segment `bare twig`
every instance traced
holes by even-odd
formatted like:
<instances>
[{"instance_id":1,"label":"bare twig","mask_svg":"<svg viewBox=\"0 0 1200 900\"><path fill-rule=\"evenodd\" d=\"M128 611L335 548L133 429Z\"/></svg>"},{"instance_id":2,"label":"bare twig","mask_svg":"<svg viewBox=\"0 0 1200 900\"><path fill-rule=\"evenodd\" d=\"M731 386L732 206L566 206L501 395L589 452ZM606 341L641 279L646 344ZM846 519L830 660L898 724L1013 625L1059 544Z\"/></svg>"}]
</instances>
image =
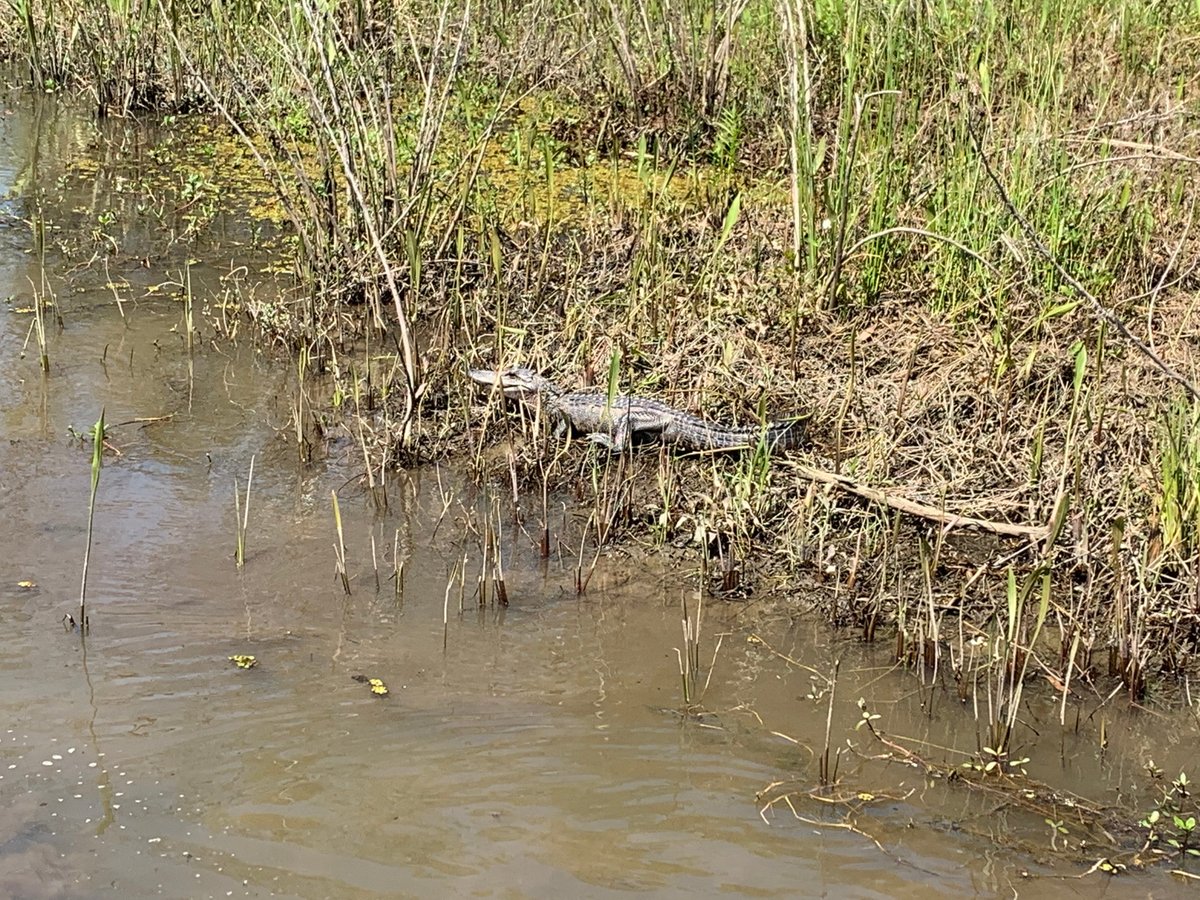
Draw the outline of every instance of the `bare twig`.
<instances>
[{"instance_id":1,"label":"bare twig","mask_svg":"<svg viewBox=\"0 0 1200 900\"><path fill-rule=\"evenodd\" d=\"M911 515L937 522L947 528L972 528L1004 536L1040 541L1046 537L1048 531L1045 525L1022 525L950 513L936 507L886 493L882 490L862 484L849 477L795 462L794 469L803 476L822 483L832 485L866 499Z\"/></svg>"},{"instance_id":2,"label":"bare twig","mask_svg":"<svg viewBox=\"0 0 1200 900\"><path fill-rule=\"evenodd\" d=\"M1004 186L993 169L975 127L973 116L967 115L968 129L985 171L997 190L1004 205L1036 251L1049 262L1061 278L1091 305L1096 315L1111 325L1117 333L1152 362L1164 375L1181 386L1195 399L1200 400L1200 391L1187 379L1172 368L1149 346L1134 335L1119 317L1105 306L1090 292L1058 261L1011 199Z\"/></svg>"}]
</instances>

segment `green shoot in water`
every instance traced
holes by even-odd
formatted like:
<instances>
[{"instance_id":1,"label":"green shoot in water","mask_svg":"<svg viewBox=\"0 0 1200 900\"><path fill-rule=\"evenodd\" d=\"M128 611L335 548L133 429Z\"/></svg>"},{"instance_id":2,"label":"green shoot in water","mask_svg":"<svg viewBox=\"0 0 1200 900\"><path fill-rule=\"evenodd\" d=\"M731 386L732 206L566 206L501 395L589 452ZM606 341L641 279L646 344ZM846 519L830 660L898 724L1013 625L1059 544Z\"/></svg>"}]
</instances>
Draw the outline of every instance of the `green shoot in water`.
<instances>
[{"instance_id":1,"label":"green shoot in water","mask_svg":"<svg viewBox=\"0 0 1200 900\"><path fill-rule=\"evenodd\" d=\"M104 411L103 408L100 417L95 424L93 430L93 448L87 530L80 597L79 624L81 635L88 632L88 621L86 607L86 587L92 541L95 504L100 475L105 435Z\"/></svg>"},{"instance_id":2,"label":"green shoot in water","mask_svg":"<svg viewBox=\"0 0 1200 900\"><path fill-rule=\"evenodd\" d=\"M239 486L235 475L235 520L236 542L235 558L238 569L244 567L246 540L250 502L250 494L252 482L255 457L252 455L249 470L245 495L245 502L243 507Z\"/></svg>"}]
</instances>

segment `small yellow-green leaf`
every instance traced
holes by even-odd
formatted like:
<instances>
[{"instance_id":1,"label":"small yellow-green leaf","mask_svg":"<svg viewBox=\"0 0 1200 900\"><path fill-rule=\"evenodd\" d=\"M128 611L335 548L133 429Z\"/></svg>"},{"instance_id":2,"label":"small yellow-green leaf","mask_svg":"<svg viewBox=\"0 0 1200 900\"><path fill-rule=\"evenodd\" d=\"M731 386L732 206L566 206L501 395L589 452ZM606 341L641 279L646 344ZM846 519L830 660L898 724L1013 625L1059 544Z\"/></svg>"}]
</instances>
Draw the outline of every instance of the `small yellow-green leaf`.
<instances>
[{"instance_id":1,"label":"small yellow-green leaf","mask_svg":"<svg viewBox=\"0 0 1200 900\"><path fill-rule=\"evenodd\" d=\"M1054 318L1065 315L1071 312L1085 301L1079 300L1073 300L1060 304L1058 304L1042 312L1039 318L1039 324Z\"/></svg>"},{"instance_id":2,"label":"small yellow-green leaf","mask_svg":"<svg viewBox=\"0 0 1200 900\"><path fill-rule=\"evenodd\" d=\"M734 196L724 218L722 229L717 245L718 249L722 247L728 240L740 216L740 209L742 198L741 192L737 192Z\"/></svg>"}]
</instances>

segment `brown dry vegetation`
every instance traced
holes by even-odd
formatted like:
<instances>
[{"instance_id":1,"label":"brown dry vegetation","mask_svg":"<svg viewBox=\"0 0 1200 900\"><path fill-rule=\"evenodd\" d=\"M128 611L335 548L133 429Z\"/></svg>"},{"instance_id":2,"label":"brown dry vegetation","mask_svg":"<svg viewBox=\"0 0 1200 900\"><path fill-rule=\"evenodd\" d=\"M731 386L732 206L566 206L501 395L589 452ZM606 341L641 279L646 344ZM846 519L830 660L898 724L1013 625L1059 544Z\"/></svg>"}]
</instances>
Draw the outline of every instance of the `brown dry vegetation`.
<instances>
[{"instance_id":1,"label":"brown dry vegetation","mask_svg":"<svg viewBox=\"0 0 1200 900\"><path fill-rule=\"evenodd\" d=\"M141 28L62 30L70 5L13 18L34 81L88 85L101 109L172 108L216 110L243 131L278 193L296 237L296 289L286 303L247 312L300 355L302 373L326 369L375 433L354 432L371 471L452 455L462 460L520 430L513 412L488 403L461 377L466 364L533 364L570 385L605 384L616 359L618 386L730 423L811 411L812 449L773 461L643 454L626 461L532 439L504 463L526 488L526 516L541 517L541 487L572 488L595 535L681 543L712 561L715 586L772 589L875 637L880 623L895 623L900 657L966 676L964 643L979 629L1013 666L1040 633L1039 661L1066 681L1112 674L1140 697L1151 673L1185 673L1200 636L1200 406L1194 393L1112 326L1118 320L1186 382L1198 380L1196 179L1200 170L1200 8L1151 1L846 5L834 2L628 3L421 8L398 5L219 5L211 22L187 5L105 8ZM1045 539L982 538L945 525L956 514L1044 530ZM812 478L805 466L840 475L891 500L910 500L940 515L913 515ZM297 405L295 436L304 455L320 447L311 398ZM1020 227L984 169L985 158L1032 230Z\"/></svg>"}]
</instances>

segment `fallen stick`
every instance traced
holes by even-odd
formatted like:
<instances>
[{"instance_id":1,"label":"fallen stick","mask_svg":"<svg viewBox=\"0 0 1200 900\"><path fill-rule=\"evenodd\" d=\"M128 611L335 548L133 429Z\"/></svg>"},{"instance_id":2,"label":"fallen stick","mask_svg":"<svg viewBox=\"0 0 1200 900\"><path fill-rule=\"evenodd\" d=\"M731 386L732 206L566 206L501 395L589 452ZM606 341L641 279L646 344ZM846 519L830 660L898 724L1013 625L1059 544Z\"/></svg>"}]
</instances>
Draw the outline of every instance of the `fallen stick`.
<instances>
[{"instance_id":1,"label":"fallen stick","mask_svg":"<svg viewBox=\"0 0 1200 900\"><path fill-rule=\"evenodd\" d=\"M914 516L937 522L948 528L972 528L1000 535L1042 541L1048 536L1048 527L1014 524L949 513L941 509L901 497L890 495L881 490L862 484L847 476L830 472L795 462L794 467L804 476L816 482L832 485L868 500Z\"/></svg>"}]
</instances>

